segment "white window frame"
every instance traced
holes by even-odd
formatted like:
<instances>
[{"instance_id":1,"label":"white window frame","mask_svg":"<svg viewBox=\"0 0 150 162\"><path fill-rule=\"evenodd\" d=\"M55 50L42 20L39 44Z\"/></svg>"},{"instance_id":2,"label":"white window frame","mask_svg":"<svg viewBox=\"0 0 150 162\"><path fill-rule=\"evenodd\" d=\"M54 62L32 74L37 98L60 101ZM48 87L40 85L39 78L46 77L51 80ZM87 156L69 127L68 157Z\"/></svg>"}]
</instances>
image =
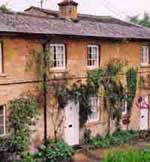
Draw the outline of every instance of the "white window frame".
<instances>
[{"instance_id":1,"label":"white window frame","mask_svg":"<svg viewBox=\"0 0 150 162\"><path fill-rule=\"evenodd\" d=\"M143 47L142 45L141 52L141 66L149 66L150 64L150 47L148 45L144 45Z\"/></svg>"},{"instance_id":2,"label":"white window frame","mask_svg":"<svg viewBox=\"0 0 150 162\"><path fill-rule=\"evenodd\" d=\"M128 111L127 110L127 101L124 101L122 111L122 115L126 115Z\"/></svg>"},{"instance_id":3,"label":"white window frame","mask_svg":"<svg viewBox=\"0 0 150 162\"><path fill-rule=\"evenodd\" d=\"M92 115L91 113L88 117L88 119L87 123L95 122L99 121L100 117L100 98L97 96L93 96L89 98L90 105L92 101L93 100L97 100L97 109L96 107L97 111L97 115L95 119L92 119L91 116ZM91 106L91 111L92 109L92 104Z\"/></svg>"},{"instance_id":4,"label":"white window frame","mask_svg":"<svg viewBox=\"0 0 150 162\"><path fill-rule=\"evenodd\" d=\"M3 48L2 50L3 46L2 42L0 42L0 43L0 74L3 73Z\"/></svg>"},{"instance_id":5,"label":"white window frame","mask_svg":"<svg viewBox=\"0 0 150 162\"><path fill-rule=\"evenodd\" d=\"M146 109L148 109L149 101L149 95L148 94L143 96L142 95L141 108Z\"/></svg>"},{"instance_id":6,"label":"white window frame","mask_svg":"<svg viewBox=\"0 0 150 162\"><path fill-rule=\"evenodd\" d=\"M88 49L87 56L88 54L87 59L87 66L89 69L92 68L98 68L99 66L99 58L100 56L99 45L88 45ZM96 54L96 59L97 59L95 64L94 65L90 65L88 64L89 62L89 56L90 52L89 54L89 49L90 47L92 51L92 48L96 48L96 52L95 56ZM93 54L95 53L91 53L91 55ZM94 60L93 59L93 61L94 61Z\"/></svg>"},{"instance_id":7,"label":"white window frame","mask_svg":"<svg viewBox=\"0 0 150 162\"><path fill-rule=\"evenodd\" d=\"M0 105L1 106L3 107L3 115L0 116L3 116L3 125L4 129L3 132L5 133L1 134L0 133L0 137L2 137L6 135L6 109L5 105Z\"/></svg>"},{"instance_id":8,"label":"white window frame","mask_svg":"<svg viewBox=\"0 0 150 162\"><path fill-rule=\"evenodd\" d=\"M57 67L53 66L52 65L51 69L55 69L58 70L56 69L61 70L66 68L66 53L65 44L51 44L49 45L50 49L50 52L52 60L53 62L53 52L51 50L52 47L57 47L55 48L62 47L63 49L63 56L62 60L63 64L62 66L55 66ZM60 54L59 57L61 56ZM57 56L57 53L56 54ZM56 59L56 61L57 61L57 60Z\"/></svg>"}]
</instances>

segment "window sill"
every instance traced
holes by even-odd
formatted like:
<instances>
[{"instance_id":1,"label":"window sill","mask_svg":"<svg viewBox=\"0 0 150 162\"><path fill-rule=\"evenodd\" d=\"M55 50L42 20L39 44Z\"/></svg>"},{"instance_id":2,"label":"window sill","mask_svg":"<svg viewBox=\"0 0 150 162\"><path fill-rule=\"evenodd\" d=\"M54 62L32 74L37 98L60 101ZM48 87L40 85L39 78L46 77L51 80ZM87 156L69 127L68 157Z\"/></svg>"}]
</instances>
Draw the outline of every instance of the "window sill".
<instances>
[{"instance_id":1,"label":"window sill","mask_svg":"<svg viewBox=\"0 0 150 162\"><path fill-rule=\"evenodd\" d=\"M140 65L141 68L150 68L150 64L146 64L148 65Z\"/></svg>"},{"instance_id":2,"label":"window sill","mask_svg":"<svg viewBox=\"0 0 150 162\"><path fill-rule=\"evenodd\" d=\"M4 73L0 73L0 77L6 77L8 76Z\"/></svg>"},{"instance_id":3,"label":"window sill","mask_svg":"<svg viewBox=\"0 0 150 162\"><path fill-rule=\"evenodd\" d=\"M85 125L89 127L90 126L96 125L100 123L100 120L94 120L92 121L87 121L87 123Z\"/></svg>"},{"instance_id":4,"label":"window sill","mask_svg":"<svg viewBox=\"0 0 150 162\"><path fill-rule=\"evenodd\" d=\"M87 69L88 70L95 70L99 68L98 66L92 67L88 66Z\"/></svg>"},{"instance_id":5,"label":"window sill","mask_svg":"<svg viewBox=\"0 0 150 162\"><path fill-rule=\"evenodd\" d=\"M65 68L52 68L51 67L50 72L56 73L60 73L67 72L67 69Z\"/></svg>"}]
</instances>

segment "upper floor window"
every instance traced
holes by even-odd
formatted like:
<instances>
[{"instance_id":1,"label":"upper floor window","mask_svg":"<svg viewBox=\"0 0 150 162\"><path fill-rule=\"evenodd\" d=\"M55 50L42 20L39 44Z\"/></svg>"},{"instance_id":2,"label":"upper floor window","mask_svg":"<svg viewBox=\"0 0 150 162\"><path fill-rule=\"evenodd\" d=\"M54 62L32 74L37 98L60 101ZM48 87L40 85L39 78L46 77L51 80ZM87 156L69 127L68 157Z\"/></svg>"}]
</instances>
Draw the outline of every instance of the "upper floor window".
<instances>
[{"instance_id":1,"label":"upper floor window","mask_svg":"<svg viewBox=\"0 0 150 162\"><path fill-rule=\"evenodd\" d=\"M5 126L6 128L5 119L5 106L1 105L0 106L0 136L4 136L6 133L6 129Z\"/></svg>"},{"instance_id":2,"label":"upper floor window","mask_svg":"<svg viewBox=\"0 0 150 162\"><path fill-rule=\"evenodd\" d=\"M51 44L50 46L51 58L52 64L52 68L60 69L64 69L66 65L64 64L66 63L65 56L65 45L63 44Z\"/></svg>"},{"instance_id":3,"label":"upper floor window","mask_svg":"<svg viewBox=\"0 0 150 162\"><path fill-rule=\"evenodd\" d=\"M87 65L87 66L91 68L95 68L99 66L99 46L97 45L89 45L88 48Z\"/></svg>"},{"instance_id":4,"label":"upper floor window","mask_svg":"<svg viewBox=\"0 0 150 162\"><path fill-rule=\"evenodd\" d=\"M2 42L0 42L0 73L4 72L3 71L3 53L2 46Z\"/></svg>"},{"instance_id":5,"label":"upper floor window","mask_svg":"<svg viewBox=\"0 0 150 162\"><path fill-rule=\"evenodd\" d=\"M100 110L99 112L100 108L99 97L95 96L94 97L90 97L90 101L89 99L91 108L91 113L88 117L88 122L98 121L99 120L99 116Z\"/></svg>"},{"instance_id":6,"label":"upper floor window","mask_svg":"<svg viewBox=\"0 0 150 162\"><path fill-rule=\"evenodd\" d=\"M145 45L145 46L142 47L141 52L141 64L142 66L146 66L150 64L150 47Z\"/></svg>"}]
</instances>

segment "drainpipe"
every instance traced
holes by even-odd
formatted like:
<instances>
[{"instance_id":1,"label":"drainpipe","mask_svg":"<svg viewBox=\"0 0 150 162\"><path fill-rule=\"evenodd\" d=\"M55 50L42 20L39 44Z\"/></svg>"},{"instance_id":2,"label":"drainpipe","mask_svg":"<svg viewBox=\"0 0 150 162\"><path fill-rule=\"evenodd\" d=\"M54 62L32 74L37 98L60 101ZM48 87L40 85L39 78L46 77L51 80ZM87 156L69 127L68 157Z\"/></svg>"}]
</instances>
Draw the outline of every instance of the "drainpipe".
<instances>
[{"instance_id":1,"label":"drainpipe","mask_svg":"<svg viewBox=\"0 0 150 162\"><path fill-rule=\"evenodd\" d=\"M43 79L43 95L44 99L43 103L44 109L44 142L47 147L48 138L47 134L48 136L47 129L47 72L44 70L43 77L42 75ZM47 43L44 43L43 46L43 50L44 56L43 57L44 69L46 69L47 67L47 62L46 57L47 59L46 54L47 54L46 47Z\"/></svg>"}]
</instances>

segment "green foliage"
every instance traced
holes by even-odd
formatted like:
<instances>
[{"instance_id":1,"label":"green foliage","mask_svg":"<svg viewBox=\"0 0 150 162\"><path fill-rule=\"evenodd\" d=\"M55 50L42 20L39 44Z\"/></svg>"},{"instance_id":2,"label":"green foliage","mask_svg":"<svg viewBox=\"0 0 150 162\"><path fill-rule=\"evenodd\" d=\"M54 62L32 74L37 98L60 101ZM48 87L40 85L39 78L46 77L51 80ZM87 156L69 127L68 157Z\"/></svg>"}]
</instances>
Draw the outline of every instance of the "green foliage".
<instances>
[{"instance_id":1,"label":"green foliage","mask_svg":"<svg viewBox=\"0 0 150 162\"><path fill-rule=\"evenodd\" d=\"M105 156L103 161L101 162L128 162L126 161L131 162L146 162L150 161L150 151L146 151L134 150L130 150L128 151L124 151L112 152Z\"/></svg>"},{"instance_id":2,"label":"green foliage","mask_svg":"<svg viewBox=\"0 0 150 162\"><path fill-rule=\"evenodd\" d=\"M11 10L6 6L8 5L3 4L0 6L0 10L3 12L10 12Z\"/></svg>"},{"instance_id":3,"label":"green foliage","mask_svg":"<svg viewBox=\"0 0 150 162\"><path fill-rule=\"evenodd\" d=\"M9 116L10 120L11 135L12 145L15 153L16 152L21 152L25 151L28 147L29 146L29 142L30 132L31 134L30 126L33 125L33 120L35 117L37 113L37 107L38 107L37 103L33 97L24 97L17 99L10 102L10 106L11 110L10 117Z\"/></svg>"},{"instance_id":4,"label":"green foliage","mask_svg":"<svg viewBox=\"0 0 150 162\"><path fill-rule=\"evenodd\" d=\"M89 87L89 90L92 92L90 93L97 94L101 84L104 74L104 69L100 68L99 69L93 70L88 72L88 76L87 83Z\"/></svg>"},{"instance_id":5,"label":"green foliage","mask_svg":"<svg viewBox=\"0 0 150 162\"><path fill-rule=\"evenodd\" d=\"M13 162L38 162L35 155L33 155L27 152L28 153L23 153L20 159L21 160L16 160Z\"/></svg>"},{"instance_id":6,"label":"green foliage","mask_svg":"<svg viewBox=\"0 0 150 162\"><path fill-rule=\"evenodd\" d=\"M133 105L134 99L136 94L137 84L137 69L131 68L130 67L126 73L127 87L128 91L127 102L127 106L130 113L131 111L131 109Z\"/></svg>"},{"instance_id":7,"label":"green foliage","mask_svg":"<svg viewBox=\"0 0 150 162\"><path fill-rule=\"evenodd\" d=\"M69 160L74 152L73 148L62 141L58 141L60 142L49 142L48 145L47 149L45 145L41 145L40 149L39 147L39 152L37 154L37 158L39 162L61 162L65 160Z\"/></svg>"},{"instance_id":8,"label":"green foliage","mask_svg":"<svg viewBox=\"0 0 150 162\"><path fill-rule=\"evenodd\" d=\"M0 138L0 158L1 158L5 161L13 161L16 159L17 159L22 156L25 156L24 152L28 149L29 145L29 141L30 133L31 133L30 126L32 126L34 121L33 119L34 119L37 113L37 107L38 107L37 103L33 97L29 96L25 97L22 97L18 99L16 99L10 102L10 114L9 118L10 126L10 134L6 137L4 137Z\"/></svg>"},{"instance_id":9,"label":"green foliage","mask_svg":"<svg viewBox=\"0 0 150 162\"><path fill-rule=\"evenodd\" d=\"M89 98L92 96L99 95L99 90L101 85L102 86L104 87L105 94L104 98L106 99L108 104L106 106L111 119L116 120L116 125L118 124L119 126L119 122L121 117L121 109L122 101L124 97L124 89L121 82L117 80L120 73L124 65L123 65L121 61L117 60L113 60L109 62L109 63L105 68L101 68L93 70L92 70L88 72L87 83L81 83L81 82L73 84L71 88L68 88L66 82L64 85L58 86L58 85L55 87L56 91L56 98L58 99L59 107L63 108L67 104L68 100L74 100L75 102L79 101L80 109L79 113L80 117L80 125L83 126L84 124L88 119L88 115L92 114L91 113L91 107L89 103Z\"/></svg>"},{"instance_id":10,"label":"green foliage","mask_svg":"<svg viewBox=\"0 0 150 162\"><path fill-rule=\"evenodd\" d=\"M140 18L140 16L138 15L134 16L129 18L130 22L134 23L135 24L141 25L146 27L150 27L150 15L148 13L144 13L144 16Z\"/></svg>"},{"instance_id":11,"label":"green foliage","mask_svg":"<svg viewBox=\"0 0 150 162\"><path fill-rule=\"evenodd\" d=\"M92 146L94 148L105 148L114 146L119 145L123 145L127 142L131 141L132 140L137 140L139 137L139 133L135 131L118 131L114 133L115 134L105 136L104 138L99 135L98 135L95 137L90 138L88 142L88 144Z\"/></svg>"}]
</instances>

